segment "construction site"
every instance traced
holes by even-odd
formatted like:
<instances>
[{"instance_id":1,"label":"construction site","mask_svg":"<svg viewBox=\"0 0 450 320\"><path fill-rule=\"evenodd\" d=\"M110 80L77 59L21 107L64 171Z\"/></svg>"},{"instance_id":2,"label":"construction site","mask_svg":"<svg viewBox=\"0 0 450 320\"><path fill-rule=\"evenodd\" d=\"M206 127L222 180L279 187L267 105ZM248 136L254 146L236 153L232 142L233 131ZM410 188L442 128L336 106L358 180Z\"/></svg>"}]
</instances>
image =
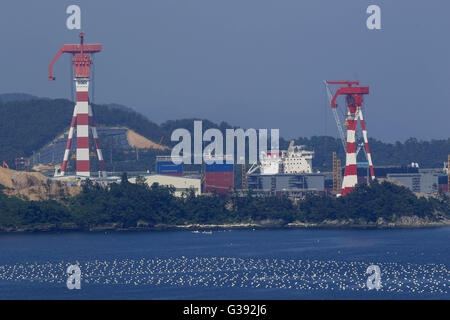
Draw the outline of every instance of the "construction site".
<instances>
[{"instance_id":1,"label":"construction site","mask_svg":"<svg viewBox=\"0 0 450 320\"><path fill-rule=\"evenodd\" d=\"M29 158L16 158L16 171L10 170L5 161L1 170L0 183L10 188L9 193L33 199L55 199L80 193L81 181L88 179L104 185L120 181L121 172L106 172L105 157L112 159L113 148L129 152L134 151L138 160L140 149L155 149L166 155L156 156L155 165L144 171L127 170L130 182L135 182L140 175L149 186L155 183L174 186L178 197L191 190L197 195L215 193L223 195L233 191L243 195L250 189L259 194L286 194L292 198L301 198L310 193L333 195L339 197L350 193L359 184L366 184L375 179L383 179L406 186L416 194L431 195L440 192L449 192L450 176L449 168L450 154L442 169L421 169L419 163L401 164L394 166L377 166L373 163L364 116L364 97L370 93L369 86L361 86L359 81L323 81L330 108L334 118L345 159L340 159L335 151L328 156L332 159L332 172L313 171L314 151L302 145L295 145L295 140L291 141L287 150L272 150L260 153L258 162L238 165L223 160L219 163L206 163L187 171L182 163L175 164L169 155L170 147L164 145L150 140L126 127L97 128L90 100L91 95L90 88L93 60L93 55L102 51L102 44L84 44L84 34L80 33L80 43L63 45L49 64L49 80L54 82L53 66L63 54L71 54L73 79L75 87L75 102L71 121L66 132L56 137ZM111 154L104 155L102 145L107 145Z\"/></svg>"}]
</instances>

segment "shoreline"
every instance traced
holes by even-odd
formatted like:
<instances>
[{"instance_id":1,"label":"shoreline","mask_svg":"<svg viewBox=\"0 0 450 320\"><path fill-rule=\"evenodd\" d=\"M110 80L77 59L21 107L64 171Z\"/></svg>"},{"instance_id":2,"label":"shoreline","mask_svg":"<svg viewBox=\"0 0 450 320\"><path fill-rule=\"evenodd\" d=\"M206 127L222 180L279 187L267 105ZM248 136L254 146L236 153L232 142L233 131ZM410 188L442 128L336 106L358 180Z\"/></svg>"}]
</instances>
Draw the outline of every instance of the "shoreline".
<instances>
[{"instance_id":1,"label":"shoreline","mask_svg":"<svg viewBox=\"0 0 450 320\"><path fill-rule=\"evenodd\" d=\"M0 228L0 234L17 233L36 233L59 232L65 233L76 232L132 232L171 231L222 230L230 229L237 230L247 230L282 229L286 230L299 229L349 229L410 229L433 228L450 226L450 219L446 219L439 221L425 221L421 220L390 222L378 221L374 223L356 223L352 221L326 221L318 223L301 222L299 221L289 223L285 223L278 221L267 221L247 223L204 224L166 225L167 224L153 225L155 226L142 225L134 227L123 227L117 224L112 223L91 227L81 227L74 224L67 224L59 225L49 224L24 227L18 227Z\"/></svg>"}]
</instances>

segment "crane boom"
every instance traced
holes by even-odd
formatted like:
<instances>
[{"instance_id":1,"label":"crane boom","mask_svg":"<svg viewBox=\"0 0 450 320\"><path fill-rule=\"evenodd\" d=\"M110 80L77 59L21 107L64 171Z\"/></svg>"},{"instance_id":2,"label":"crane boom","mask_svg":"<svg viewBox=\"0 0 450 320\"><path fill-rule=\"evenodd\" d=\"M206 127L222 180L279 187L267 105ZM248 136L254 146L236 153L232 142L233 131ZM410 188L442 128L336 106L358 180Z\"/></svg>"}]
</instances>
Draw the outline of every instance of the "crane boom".
<instances>
[{"instance_id":1,"label":"crane boom","mask_svg":"<svg viewBox=\"0 0 450 320\"><path fill-rule=\"evenodd\" d=\"M344 133L342 127L342 125L337 112L337 108L332 108L333 115L336 123L341 140L342 145L344 149L344 152L346 149L346 141ZM324 82L326 88L328 99L330 104L332 103L333 95L328 85L329 84L334 84L330 82L330 83L324 80L323 82Z\"/></svg>"}]
</instances>

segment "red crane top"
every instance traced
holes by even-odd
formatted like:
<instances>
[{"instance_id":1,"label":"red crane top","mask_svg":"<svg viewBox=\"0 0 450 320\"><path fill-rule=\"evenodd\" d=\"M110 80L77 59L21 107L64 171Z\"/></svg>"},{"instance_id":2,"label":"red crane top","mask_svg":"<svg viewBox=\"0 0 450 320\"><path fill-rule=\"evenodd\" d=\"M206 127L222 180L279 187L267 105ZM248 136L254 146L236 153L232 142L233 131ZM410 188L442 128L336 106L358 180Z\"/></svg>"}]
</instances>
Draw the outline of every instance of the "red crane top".
<instances>
[{"instance_id":1,"label":"red crane top","mask_svg":"<svg viewBox=\"0 0 450 320\"><path fill-rule=\"evenodd\" d=\"M103 49L101 44L84 44L84 33L80 33L80 44L66 44L62 46L56 55L52 60L49 66L49 80L53 80L57 79L53 75L53 66L57 59L64 53L70 53L73 55L74 75L76 77L80 77L89 78L90 74L90 66L92 62L90 54L99 52Z\"/></svg>"},{"instance_id":2,"label":"red crane top","mask_svg":"<svg viewBox=\"0 0 450 320\"><path fill-rule=\"evenodd\" d=\"M347 102L349 107L360 106L362 105L362 95L369 94L369 87L359 87L359 82L360 81L327 81L326 84L339 85L347 85L340 88L336 91L331 101L332 108L337 108L336 100L339 95L347 95ZM353 87L352 85L356 85L357 87Z\"/></svg>"}]
</instances>

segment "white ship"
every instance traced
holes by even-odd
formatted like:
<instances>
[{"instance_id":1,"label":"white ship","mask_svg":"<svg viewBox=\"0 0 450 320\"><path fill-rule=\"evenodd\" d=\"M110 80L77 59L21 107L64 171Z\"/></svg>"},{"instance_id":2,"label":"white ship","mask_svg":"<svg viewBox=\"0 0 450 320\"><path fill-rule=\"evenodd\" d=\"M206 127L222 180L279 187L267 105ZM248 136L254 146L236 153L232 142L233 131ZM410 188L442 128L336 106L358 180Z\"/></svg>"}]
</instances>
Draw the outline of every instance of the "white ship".
<instances>
[{"instance_id":1,"label":"white ship","mask_svg":"<svg viewBox=\"0 0 450 320\"><path fill-rule=\"evenodd\" d=\"M261 175L290 174L295 174L312 173L312 160L314 155L314 151L309 151L305 150L305 146L294 146L294 140L291 140L288 150L284 150L279 152L272 152L262 153L260 156L260 164L251 168L249 174L259 168Z\"/></svg>"}]
</instances>

